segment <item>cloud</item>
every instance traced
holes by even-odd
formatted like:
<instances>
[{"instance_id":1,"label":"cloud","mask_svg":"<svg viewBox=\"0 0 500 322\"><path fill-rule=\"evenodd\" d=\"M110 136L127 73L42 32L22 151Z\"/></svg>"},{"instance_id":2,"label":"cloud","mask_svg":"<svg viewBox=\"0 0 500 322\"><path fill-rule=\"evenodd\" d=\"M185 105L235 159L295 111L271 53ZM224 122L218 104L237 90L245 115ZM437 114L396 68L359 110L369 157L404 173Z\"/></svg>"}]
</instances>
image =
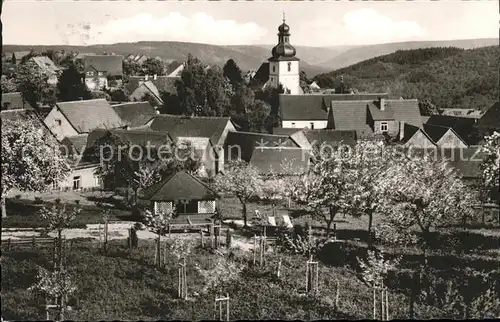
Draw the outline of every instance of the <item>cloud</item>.
<instances>
[{"instance_id":1,"label":"cloud","mask_svg":"<svg viewBox=\"0 0 500 322\"><path fill-rule=\"evenodd\" d=\"M173 12L163 17L155 17L150 14L138 14L131 17L111 20L101 26L92 27L92 43L110 43L140 41L178 41L207 43L225 45L258 43L261 38L267 34L267 30L259 26L255 22L240 23L233 20L216 20L211 16L205 13L197 13L187 16L177 12Z\"/></svg>"},{"instance_id":2,"label":"cloud","mask_svg":"<svg viewBox=\"0 0 500 322\"><path fill-rule=\"evenodd\" d=\"M396 21L380 13L373 9L368 9L364 8L346 13L343 17L342 24L345 31L344 35L352 40L352 42L365 44L372 43L395 42L416 39L420 39L426 35L426 30L417 23L413 21L407 20Z\"/></svg>"}]
</instances>

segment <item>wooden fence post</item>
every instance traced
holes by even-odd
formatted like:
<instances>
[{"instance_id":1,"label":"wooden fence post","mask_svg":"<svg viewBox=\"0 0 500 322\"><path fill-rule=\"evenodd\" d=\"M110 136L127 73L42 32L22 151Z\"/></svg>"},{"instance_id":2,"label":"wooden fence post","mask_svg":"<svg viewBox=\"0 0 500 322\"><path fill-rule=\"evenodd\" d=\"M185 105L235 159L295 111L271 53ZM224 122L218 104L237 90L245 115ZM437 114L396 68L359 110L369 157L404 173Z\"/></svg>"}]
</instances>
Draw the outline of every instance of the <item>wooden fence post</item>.
<instances>
[{"instance_id":1,"label":"wooden fence post","mask_svg":"<svg viewBox=\"0 0 500 322\"><path fill-rule=\"evenodd\" d=\"M333 229L334 237L333 235L335 241L336 239L337 241L337 236L336 223L334 223Z\"/></svg>"},{"instance_id":2,"label":"wooden fence post","mask_svg":"<svg viewBox=\"0 0 500 322\"><path fill-rule=\"evenodd\" d=\"M256 258L257 238L255 234L254 233L254 238L253 253L253 264L255 267L256 262Z\"/></svg>"},{"instance_id":3,"label":"wooden fence post","mask_svg":"<svg viewBox=\"0 0 500 322\"><path fill-rule=\"evenodd\" d=\"M374 285L373 288L373 320L376 320L376 290Z\"/></svg>"},{"instance_id":4,"label":"wooden fence post","mask_svg":"<svg viewBox=\"0 0 500 322\"><path fill-rule=\"evenodd\" d=\"M389 312L389 303L388 290L387 288L385 293L386 297L386 306L385 304L386 310L386 320L389 321L390 321Z\"/></svg>"},{"instance_id":5,"label":"wooden fence post","mask_svg":"<svg viewBox=\"0 0 500 322\"><path fill-rule=\"evenodd\" d=\"M204 237L203 232L200 228L200 235L201 243L201 247L204 248Z\"/></svg>"},{"instance_id":6,"label":"wooden fence post","mask_svg":"<svg viewBox=\"0 0 500 322\"><path fill-rule=\"evenodd\" d=\"M385 309L384 306L384 288L382 287L380 288L381 296L381 320L384 321L385 321L384 318Z\"/></svg>"},{"instance_id":7,"label":"wooden fence post","mask_svg":"<svg viewBox=\"0 0 500 322\"><path fill-rule=\"evenodd\" d=\"M280 274L282 262L282 258L280 257L279 259L277 271L277 276L278 280L280 278Z\"/></svg>"},{"instance_id":8,"label":"wooden fence post","mask_svg":"<svg viewBox=\"0 0 500 322\"><path fill-rule=\"evenodd\" d=\"M339 301L339 297L340 289L339 281L337 278L336 283L336 287L335 304L335 309L338 310Z\"/></svg>"}]
</instances>

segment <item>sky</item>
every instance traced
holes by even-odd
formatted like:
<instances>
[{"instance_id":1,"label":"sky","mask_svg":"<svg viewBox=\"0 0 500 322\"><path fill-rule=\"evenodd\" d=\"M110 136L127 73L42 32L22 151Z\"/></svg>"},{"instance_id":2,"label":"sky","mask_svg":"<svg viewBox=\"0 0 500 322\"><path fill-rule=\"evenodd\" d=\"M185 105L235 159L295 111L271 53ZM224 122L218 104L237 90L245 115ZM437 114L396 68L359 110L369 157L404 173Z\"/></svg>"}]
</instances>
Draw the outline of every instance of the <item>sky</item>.
<instances>
[{"instance_id":1,"label":"sky","mask_svg":"<svg viewBox=\"0 0 500 322\"><path fill-rule=\"evenodd\" d=\"M3 43L25 45L84 45L142 41L176 41L206 43L219 45L274 44L277 40L277 27L281 24L284 12L291 33L290 42L295 45L320 46L362 45L406 41L471 39L476 38L499 38L499 4L496 0L468 1L394 1L390 2L358 1L285 1L281 2L269 1L160 1L132 1L16 0L4 0L2 5Z\"/></svg>"}]
</instances>

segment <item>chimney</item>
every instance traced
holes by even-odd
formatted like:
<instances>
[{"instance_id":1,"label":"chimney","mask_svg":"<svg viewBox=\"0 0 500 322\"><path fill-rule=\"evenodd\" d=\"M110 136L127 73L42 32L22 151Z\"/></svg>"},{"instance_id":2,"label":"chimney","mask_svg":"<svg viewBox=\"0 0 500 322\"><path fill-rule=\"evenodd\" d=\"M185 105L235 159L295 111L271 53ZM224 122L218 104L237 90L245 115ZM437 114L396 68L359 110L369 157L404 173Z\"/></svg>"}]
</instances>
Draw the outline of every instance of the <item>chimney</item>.
<instances>
[{"instance_id":1,"label":"chimney","mask_svg":"<svg viewBox=\"0 0 500 322\"><path fill-rule=\"evenodd\" d=\"M154 76L154 78L152 79L157 80L157 74L154 74L153 78Z\"/></svg>"},{"instance_id":2,"label":"chimney","mask_svg":"<svg viewBox=\"0 0 500 322\"><path fill-rule=\"evenodd\" d=\"M379 97L379 100L380 110L383 111L385 110L385 98Z\"/></svg>"},{"instance_id":3,"label":"chimney","mask_svg":"<svg viewBox=\"0 0 500 322\"><path fill-rule=\"evenodd\" d=\"M405 121L400 121L399 139L401 141L405 140L404 139L405 132L404 134Z\"/></svg>"},{"instance_id":4,"label":"chimney","mask_svg":"<svg viewBox=\"0 0 500 322\"><path fill-rule=\"evenodd\" d=\"M145 80L148 81L149 75L145 75Z\"/></svg>"}]
</instances>

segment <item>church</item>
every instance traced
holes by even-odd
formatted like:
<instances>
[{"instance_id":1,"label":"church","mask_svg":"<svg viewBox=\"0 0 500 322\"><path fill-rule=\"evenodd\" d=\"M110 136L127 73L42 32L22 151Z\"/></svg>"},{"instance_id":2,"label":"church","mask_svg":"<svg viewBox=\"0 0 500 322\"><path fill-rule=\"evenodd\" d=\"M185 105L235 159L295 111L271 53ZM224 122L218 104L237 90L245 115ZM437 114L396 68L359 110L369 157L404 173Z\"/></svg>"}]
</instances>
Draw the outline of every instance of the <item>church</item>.
<instances>
[{"instance_id":1,"label":"church","mask_svg":"<svg viewBox=\"0 0 500 322\"><path fill-rule=\"evenodd\" d=\"M283 16L283 22L278 28L278 44L272 48L272 57L268 58L268 62L261 65L253 78L253 84L259 84L264 87L268 86L277 87L281 84L284 88L286 94L299 95L304 93L300 85L300 80L299 75L300 71L299 66L300 59L296 57L296 50L290 43L290 27L285 23L285 19Z\"/></svg>"},{"instance_id":2,"label":"church","mask_svg":"<svg viewBox=\"0 0 500 322\"><path fill-rule=\"evenodd\" d=\"M296 50L290 43L290 29L283 16L283 22L278 28L278 43L271 50L272 55L259 68L252 80L253 85L262 88L283 86L285 93L279 95L279 110L281 122L281 128L296 129L300 130L305 128L356 131L357 137L368 137L386 134L393 136L398 136L405 126L410 125L418 128L422 128L422 119L418 105L418 100L390 99L388 93L360 93L338 94L329 90L318 91L314 93L305 93L300 84L300 61L296 54Z\"/></svg>"}]
</instances>

